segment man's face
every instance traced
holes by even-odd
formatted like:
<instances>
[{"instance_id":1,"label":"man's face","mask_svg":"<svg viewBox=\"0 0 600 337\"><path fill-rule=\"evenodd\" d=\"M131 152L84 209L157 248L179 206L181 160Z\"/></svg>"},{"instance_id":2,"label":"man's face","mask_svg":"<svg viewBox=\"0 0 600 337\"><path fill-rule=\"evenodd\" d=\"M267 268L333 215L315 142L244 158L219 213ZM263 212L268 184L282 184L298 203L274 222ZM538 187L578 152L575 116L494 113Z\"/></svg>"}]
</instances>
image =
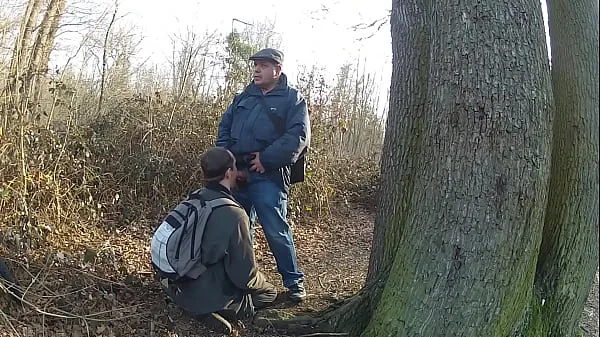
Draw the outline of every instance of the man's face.
<instances>
[{"instance_id":1,"label":"man's face","mask_svg":"<svg viewBox=\"0 0 600 337\"><path fill-rule=\"evenodd\" d=\"M254 60L254 75L253 79L255 84L259 87L265 89L271 89L278 80L281 73L281 65L277 65L270 61L266 60Z\"/></svg>"}]
</instances>

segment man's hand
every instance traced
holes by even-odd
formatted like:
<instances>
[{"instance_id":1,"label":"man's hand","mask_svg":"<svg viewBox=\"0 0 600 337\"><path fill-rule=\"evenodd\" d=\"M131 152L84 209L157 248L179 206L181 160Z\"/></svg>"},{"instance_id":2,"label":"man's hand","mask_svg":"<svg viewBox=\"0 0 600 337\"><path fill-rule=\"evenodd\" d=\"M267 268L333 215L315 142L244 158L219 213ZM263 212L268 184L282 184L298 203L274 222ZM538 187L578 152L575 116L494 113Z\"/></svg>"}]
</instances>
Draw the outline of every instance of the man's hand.
<instances>
[{"instance_id":1,"label":"man's hand","mask_svg":"<svg viewBox=\"0 0 600 337\"><path fill-rule=\"evenodd\" d=\"M263 172L264 174L265 170L261 162L260 161L260 157L258 152L253 152L255 153L251 153L256 157L249 162L251 165L249 169L251 171L255 171L262 174Z\"/></svg>"}]
</instances>

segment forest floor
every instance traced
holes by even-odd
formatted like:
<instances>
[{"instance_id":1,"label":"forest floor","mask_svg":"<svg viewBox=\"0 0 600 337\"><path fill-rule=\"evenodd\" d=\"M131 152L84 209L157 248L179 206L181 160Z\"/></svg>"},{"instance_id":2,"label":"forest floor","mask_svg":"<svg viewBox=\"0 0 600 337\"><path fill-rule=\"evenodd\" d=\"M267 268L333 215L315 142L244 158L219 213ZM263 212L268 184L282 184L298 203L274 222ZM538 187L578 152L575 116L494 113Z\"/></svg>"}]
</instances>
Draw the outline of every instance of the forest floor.
<instances>
[{"instance_id":1,"label":"forest floor","mask_svg":"<svg viewBox=\"0 0 600 337\"><path fill-rule=\"evenodd\" d=\"M147 264L148 244L153 224L149 223L104 233L88 233L89 242L99 241L98 236L103 237L101 251L109 254L95 253L99 257L91 264L62 251L30 261L8 258L19 278L31 280L22 285L27 288L25 297L30 303L22 305L0 298L0 336L43 336L72 337L95 336L218 337L223 335L211 331L173 305L166 302ZM297 314L315 312L357 292L365 280L372 237L374 204L341 203L331 206L331 214L312 217L293 226L300 268L306 275L307 299L299 304L293 304L285 300L287 293L281 293L274 307ZM582 317L581 327L585 337L598 337L598 273ZM260 266L270 281L284 291L272 256L268 251L262 232L257 228L256 253ZM238 330L237 336L260 337L286 336L284 332L250 326ZM54 239L84 235L75 227L71 233L64 233ZM128 264L127 273L122 264Z\"/></svg>"}]
</instances>

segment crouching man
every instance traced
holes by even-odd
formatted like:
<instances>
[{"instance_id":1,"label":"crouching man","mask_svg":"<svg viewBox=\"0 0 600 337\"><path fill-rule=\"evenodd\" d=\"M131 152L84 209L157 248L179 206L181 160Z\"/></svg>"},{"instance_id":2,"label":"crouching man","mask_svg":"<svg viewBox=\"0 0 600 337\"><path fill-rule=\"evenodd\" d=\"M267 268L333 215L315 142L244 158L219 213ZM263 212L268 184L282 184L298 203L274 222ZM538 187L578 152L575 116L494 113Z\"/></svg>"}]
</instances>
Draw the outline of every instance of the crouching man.
<instances>
[{"instance_id":1,"label":"crouching man","mask_svg":"<svg viewBox=\"0 0 600 337\"><path fill-rule=\"evenodd\" d=\"M215 330L230 332L232 327L228 320L241 319L252 317L256 308L264 307L275 300L277 293L276 289L258 269L249 235L249 219L243 208L236 202L231 193L231 189L235 186L237 175L235 158L228 150L218 147L207 150L201 157L201 168L204 175L205 187L193 192L173 210L168 215L154 233L151 244L152 263L163 288L168 297L190 314L202 320Z\"/></svg>"}]
</instances>

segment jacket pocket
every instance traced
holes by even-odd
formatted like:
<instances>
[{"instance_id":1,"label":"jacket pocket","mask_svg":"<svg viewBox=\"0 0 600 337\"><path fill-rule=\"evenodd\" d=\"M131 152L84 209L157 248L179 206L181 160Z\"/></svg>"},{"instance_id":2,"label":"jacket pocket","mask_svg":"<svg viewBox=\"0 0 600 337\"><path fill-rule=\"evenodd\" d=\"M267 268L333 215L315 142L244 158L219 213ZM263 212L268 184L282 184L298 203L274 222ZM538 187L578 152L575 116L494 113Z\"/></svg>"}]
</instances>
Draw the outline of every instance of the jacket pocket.
<instances>
[{"instance_id":1,"label":"jacket pocket","mask_svg":"<svg viewBox=\"0 0 600 337\"><path fill-rule=\"evenodd\" d=\"M252 110L256 105L256 101L251 97L246 97L239 102L235 107L233 119L231 129L231 137L237 141L241 139L244 131L246 122L251 114Z\"/></svg>"},{"instance_id":2,"label":"jacket pocket","mask_svg":"<svg viewBox=\"0 0 600 337\"><path fill-rule=\"evenodd\" d=\"M282 116L280 112L276 110L274 111L262 111L265 109L261 109L260 113L254 122L252 129L254 133L254 138L260 143L266 142L270 144L282 135L285 131L286 127L286 123L285 116Z\"/></svg>"}]
</instances>

